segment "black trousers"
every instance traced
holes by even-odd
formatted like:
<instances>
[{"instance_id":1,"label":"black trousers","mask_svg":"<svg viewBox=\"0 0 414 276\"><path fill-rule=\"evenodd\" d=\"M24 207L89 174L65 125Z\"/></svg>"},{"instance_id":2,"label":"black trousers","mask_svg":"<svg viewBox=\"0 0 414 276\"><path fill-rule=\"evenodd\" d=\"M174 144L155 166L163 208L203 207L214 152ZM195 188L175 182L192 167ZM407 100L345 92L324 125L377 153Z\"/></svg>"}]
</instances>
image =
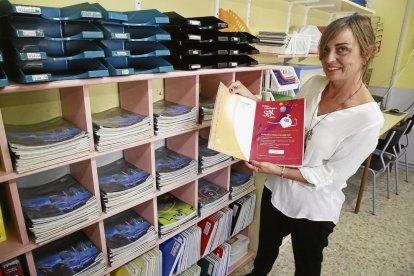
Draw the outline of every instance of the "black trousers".
<instances>
[{"instance_id":1,"label":"black trousers","mask_svg":"<svg viewBox=\"0 0 414 276\"><path fill-rule=\"evenodd\" d=\"M313 221L306 219L296 219L288 217L283 214L274 207L271 202L271 192L268 188L264 187L261 204L259 239L258 253L254 261L254 268L251 274L256 276L267 275L271 270L279 252L279 247L284 237L291 233L291 238L295 262L295 276L309 275L320 275L323 258L322 250L328 245L328 237L333 231L335 224L329 221Z\"/></svg>"}]
</instances>

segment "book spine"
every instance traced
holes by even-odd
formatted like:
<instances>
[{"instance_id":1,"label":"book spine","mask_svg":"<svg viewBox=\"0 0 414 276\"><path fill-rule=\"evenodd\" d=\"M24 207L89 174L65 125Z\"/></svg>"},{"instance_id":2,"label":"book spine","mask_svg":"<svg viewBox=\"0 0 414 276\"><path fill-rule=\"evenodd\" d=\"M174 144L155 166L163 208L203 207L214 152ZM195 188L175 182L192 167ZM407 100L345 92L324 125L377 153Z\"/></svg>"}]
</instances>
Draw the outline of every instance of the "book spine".
<instances>
[{"instance_id":1,"label":"book spine","mask_svg":"<svg viewBox=\"0 0 414 276\"><path fill-rule=\"evenodd\" d=\"M16 258L14 258L1 264L1 271L3 274L1 275L8 276L23 276L23 270L20 261Z\"/></svg>"},{"instance_id":2,"label":"book spine","mask_svg":"<svg viewBox=\"0 0 414 276\"><path fill-rule=\"evenodd\" d=\"M6 241L7 239L5 227L4 217L3 219L1 204L0 205L0 243Z\"/></svg>"}]
</instances>

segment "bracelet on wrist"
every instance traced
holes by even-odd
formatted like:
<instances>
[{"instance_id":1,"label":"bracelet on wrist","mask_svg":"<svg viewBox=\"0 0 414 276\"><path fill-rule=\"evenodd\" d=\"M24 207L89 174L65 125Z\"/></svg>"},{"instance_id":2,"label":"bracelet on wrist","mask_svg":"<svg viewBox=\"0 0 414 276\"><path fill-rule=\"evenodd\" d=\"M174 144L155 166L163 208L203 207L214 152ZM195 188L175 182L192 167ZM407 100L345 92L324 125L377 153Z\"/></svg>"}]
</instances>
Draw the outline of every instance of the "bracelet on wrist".
<instances>
[{"instance_id":1,"label":"bracelet on wrist","mask_svg":"<svg viewBox=\"0 0 414 276\"><path fill-rule=\"evenodd\" d=\"M284 178L285 166L281 166L281 170L280 177L283 179Z\"/></svg>"}]
</instances>

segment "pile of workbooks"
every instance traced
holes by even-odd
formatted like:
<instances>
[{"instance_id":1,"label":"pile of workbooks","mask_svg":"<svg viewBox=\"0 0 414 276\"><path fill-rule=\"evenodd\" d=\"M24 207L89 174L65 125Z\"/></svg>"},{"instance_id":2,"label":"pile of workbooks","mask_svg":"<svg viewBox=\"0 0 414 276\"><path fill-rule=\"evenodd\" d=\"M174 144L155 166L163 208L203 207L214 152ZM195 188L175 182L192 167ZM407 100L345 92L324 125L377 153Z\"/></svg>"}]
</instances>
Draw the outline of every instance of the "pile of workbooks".
<instances>
[{"instance_id":1,"label":"pile of workbooks","mask_svg":"<svg viewBox=\"0 0 414 276\"><path fill-rule=\"evenodd\" d=\"M233 219L231 223L231 236L235 235L252 223L254 215L256 198L256 193L252 192L229 205L233 212Z\"/></svg>"},{"instance_id":2,"label":"pile of workbooks","mask_svg":"<svg viewBox=\"0 0 414 276\"><path fill-rule=\"evenodd\" d=\"M115 270L111 275L117 276L134 275L162 275L161 265L162 261L161 260L162 256L161 255L161 251L156 247L137 258Z\"/></svg>"},{"instance_id":3,"label":"pile of workbooks","mask_svg":"<svg viewBox=\"0 0 414 276\"><path fill-rule=\"evenodd\" d=\"M129 209L104 220L105 235L110 265L116 265L123 262L127 258L140 255L156 244L157 234L153 225L152 225L133 211Z\"/></svg>"},{"instance_id":4,"label":"pile of workbooks","mask_svg":"<svg viewBox=\"0 0 414 276\"><path fill-rule=\"evenodd\" d=\"M98 167L97 172L98 170L99 185L103 208L106 213L134 201L141 199L155 191L155 177L147 172L135 166L121 158L108 164Z\"/></svg>"},{"instance_id":5,"label":"pile of workbooks","mask_svg":"<svg viewBox=\"0 0 414 276\"><path fill-rule=\"evenodd\" d=\"M199 178L198 181L198 205L200 216L203 216L210 213L214 210L218 209L220 205L226 202L229 198L229 191L223 187L210 181L205 178Z\"/></svg>"},{"instance_id":6,"label":"pile of workbooks","mask_svg":"<svg viewBox=\"0 0 414 276\"><path fill-rule=\"evenodd\" d=\"M153 103L154 122L155 134L160 135L169 134L190 129L195 128L197 124L198 116L198 108L190 106L182 105L168 101L161 100Z\"/></svg>"},{"instance_id":7,"label":"pile of workbooks","mask_svg":"<svg viewBox=\"0 0 414 276\"><path fill-rule=\"evenodd\" d=\"M56 118L45 121L39 123L22 125L5 125L6 134L13 162L14 168L18 173L22 173L40 168L62 163L66 161L86 156L89 154L90 150L89 138L87 132L75 126L71 123L61 117Z\"/></svg>"},{"instance_id":8,"label":"pile of workbooks","mask_svg":"<svg viewBox=\"0 0 414 276\"><path fill-rule=\"evenodd\" d=\"M42 244L53 239L55 239L87 225L99 218L99 207L96 198L74 178L69 173L50 182L32 187L23 188L19 188L20 199L24 215L26 219L29 231L33 233L36 244Z\"/></svg>"},{"instance_id":9,"label":"pile of workbooks","mask_svg":"<svg viewBox=\"0 0 414 276\"><path fill-rule=\"evenodd\" d=\"M197 161L176 152L166 147L161 147L155 150L155 158L156 180L158 188L161 188L170 185L179 183L183 184L193 179L197 176Z\"/></svg>"},{"instance_id":10,"label":"pile of workbooks","mask_svg":"<svg viewBox=\"0 0 414 276\"><path fill-rule=\"evenodd\" d=\"M92 114L93 131L94 131L95 148L100 151L116 148L150 138L153 134L153 130L151 124L151 118L140 114L134 113L118 107L116 107L97 113Z\"/></svg>"},{"instance_id":11,"label":"pile of workbooks","mask_svg":"<svg viewBox=\"0 0 414 276\"><path fill-rule=\"evenodd\" d=\"M172 193L166 193L162 195L157 197L158 211L159 232L161 237L162 237L175 231L180 228L193 224L195 219L197 219L197 212L196 208L174 196Z\"/></svg>"},{"instance_id":12,"label":"pile of workbooks","mask_svg":"<svg viewBox=\"0 0 414 276\"><path fill-rule=\"evenodd\" d=\"M230 194L231 198L235 198L241 194L242 194L247 191L252 187L254 186L255 182L255 178L254 176L249 174L232 168L231 170L230 177Z\"/></svg>"},{"instance_id":13,"label":"pile of workbooks","mask_svg":"<svg viewBox=\"0 0 414 276\"><path fill-rule=\"evenodd\" d=\"M226 154L218 152L209 148L208 147L208 140L205 139L200 136L199 137L198 164L199 172L203 173L215 166L219 164L227 164L227 163L232 161L232 157Z\"/></svg>"}]
</instances>

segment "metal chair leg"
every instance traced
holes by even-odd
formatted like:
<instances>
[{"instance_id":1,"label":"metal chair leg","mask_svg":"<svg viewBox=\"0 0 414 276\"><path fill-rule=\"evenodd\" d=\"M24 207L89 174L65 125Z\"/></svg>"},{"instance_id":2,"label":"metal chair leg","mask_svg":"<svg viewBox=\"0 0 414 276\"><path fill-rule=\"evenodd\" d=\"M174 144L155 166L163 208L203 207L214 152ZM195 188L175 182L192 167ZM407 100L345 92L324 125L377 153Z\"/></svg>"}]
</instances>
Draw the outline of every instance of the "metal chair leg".
<instances>
[{"instance_id":1,"label":"metal chair leg","mask_svg":"<svg viewBox=\"0 0 414 276\"><path fill-rule=\"evenodd\" d=\"M407 154L407 150L405 153L405 166L406 180L404 181L408 182L408 165Z\"/></svg>"},{"instance_id":2,"label":"metal chair leg","mask_svg":"<svg viewBox=\"0 0 414 276\"><path fill-rule=\"evenodd\" d=\"M398 160L395 160L395 194L397 195L399 194L398 189L399 180L398 169Z\"/></svg>"},{"instance_id":3,"label":"metal chair leg","mask_svg":"<svg viewBox=\"0 0 414 276\"><path fill-rule=\"evenodd\" d=\"M387 198L390 199L390 190L389 186L390 178L390 168L388 165L387 170Z\"/></svg>"},{"instance_id":4,"label":"metal chair leg","mask_svg":"<svg viewBox=\"0 0 414 276\"><path fill-rule=\"evenodd\" d=\"M377 175L373 174L373 179L372 194L372 213L373 215L377 214L375 212L375 201L376 185L376 176Z\"/></svg>"}]
</instances>

